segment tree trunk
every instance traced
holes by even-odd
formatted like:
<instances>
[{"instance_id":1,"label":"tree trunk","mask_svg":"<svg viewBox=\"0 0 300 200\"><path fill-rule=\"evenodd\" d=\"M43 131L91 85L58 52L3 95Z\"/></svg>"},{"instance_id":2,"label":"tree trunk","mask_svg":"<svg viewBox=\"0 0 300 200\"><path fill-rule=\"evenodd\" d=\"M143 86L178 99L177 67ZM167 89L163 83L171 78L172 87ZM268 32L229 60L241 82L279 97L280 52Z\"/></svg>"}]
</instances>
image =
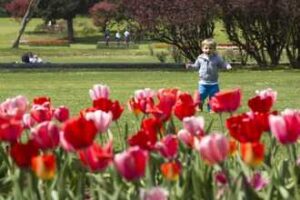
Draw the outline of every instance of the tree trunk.
<instances>
[{"instance_id":1,"label":"tree trunk","mask_svg":"<svg viewBox=\"0 0 300 200\"><path fill-rule=\"evenodd\" d=\"M67 20L67 28L68 38L69 42L74 42L74 35L73 22L73 18L69 18L65 20Z\"/></svg>"},{"instance_id":2,"label":"tree trunk","mask_svg":"<svg viewBox=\"0 0 300 200\"><path fill-rule=\"evenodd\" d=\"M23 34L25 30L26 26L31 19L32 15L33 12L35 8L38 4L40 0L31 0L24 16L21 23L21 27L19 31L19 33L17 37L12 46L12 48L18 48L19 46L20 41L21 37Z\"/></svg>"}]
</instances>

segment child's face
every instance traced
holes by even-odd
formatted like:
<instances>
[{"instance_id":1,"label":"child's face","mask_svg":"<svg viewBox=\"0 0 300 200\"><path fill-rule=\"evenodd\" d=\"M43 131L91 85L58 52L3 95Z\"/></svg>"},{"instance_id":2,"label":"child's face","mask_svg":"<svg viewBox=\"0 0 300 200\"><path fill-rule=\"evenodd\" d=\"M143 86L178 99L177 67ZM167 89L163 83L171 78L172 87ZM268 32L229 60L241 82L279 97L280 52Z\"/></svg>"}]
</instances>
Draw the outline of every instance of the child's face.
<instances>
[{"instance_id":1,"label":"child's face","mask_svg":"<svg viewBox=\"0 0 300 200\"><path fill-rule=\"evenodd\" d=\"M207 45L203 45L202 50L203 53L209 55L213 54L215 52L215 48L212 46Z\"/></svg>"}]
</instances>

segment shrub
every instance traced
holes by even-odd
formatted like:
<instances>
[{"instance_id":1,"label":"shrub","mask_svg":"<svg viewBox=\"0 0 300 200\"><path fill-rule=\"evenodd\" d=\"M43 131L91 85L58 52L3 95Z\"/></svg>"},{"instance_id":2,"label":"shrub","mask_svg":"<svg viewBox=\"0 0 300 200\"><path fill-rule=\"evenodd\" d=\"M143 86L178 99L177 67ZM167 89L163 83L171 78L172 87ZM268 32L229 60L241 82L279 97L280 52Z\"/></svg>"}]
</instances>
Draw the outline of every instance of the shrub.
<instances>
[{"instance_id":1,"label":"shrub","mask_svg":"<svg viewBox=\"0 0 300 200\"><path fill-rule=\"evenodd\" d=\"M161 63L165 63L167 59L168 53L164 51L160 51L162 52L159 52L155 54L158 59Z\"/></svg>"}]
</instances>

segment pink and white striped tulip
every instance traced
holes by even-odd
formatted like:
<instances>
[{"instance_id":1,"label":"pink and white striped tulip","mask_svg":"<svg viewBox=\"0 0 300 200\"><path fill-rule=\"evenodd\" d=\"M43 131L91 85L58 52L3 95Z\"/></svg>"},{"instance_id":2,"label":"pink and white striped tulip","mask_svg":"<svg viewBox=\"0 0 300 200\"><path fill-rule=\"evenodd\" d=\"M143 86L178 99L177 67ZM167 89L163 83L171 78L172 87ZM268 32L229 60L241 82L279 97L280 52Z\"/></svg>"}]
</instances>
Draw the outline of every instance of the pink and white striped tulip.
<instances>
[{"instance_id":1,"label":"pink and white striped tulip","mask_svg":"<svg viewBox=\"0 0 300 200\"><path fill-rule=\"evenodd\" d=\"M216 164L221 162L224 161L229 153L229 142L227 138L224 135L216 133L214 133L203 137L200 141L195 147L199 151L202 158L210 164Z\"/></svg>"},{"instance_id":2,"label":"pink and white striped tulip","mask_svg":"<svg viewBox=\"0 0 300 200\"><path fill-rule=\"evenodd\" d=\"M100 133L105 133L108 129L112 122L112 116L111 112L107 113L101 110L98 110L94 112L90 112L86 114L85 118L88 120L92 120L94 123L97 129Z\"/></svg>"},{"instance_id":3,"label":"pink and white striped tulip","mask_svg":"<svg viewBox=\"0 0 300 200\"><path fill-rule=\"evenodd\" d=\"M32 130L32 138L36 143L40 149L48 149L55 148L59 143L59 129L55 123L47 121L40 123L38 126L33 129Z\"/></svg>"},{"instance_id":4,"label":"pink and white striped tulip","mask_svg":"<svg viewBox=\"0 0 300 200\"><path fill-rule=\"evenodd\" d=\"M190 133L190 132L185 129L181 129L177 134L178 134L178 138L187 146L190 148L193 148L194 146L194 144L195 136Z\"/></svg>"},{"instance_id":5,"label":"pink and white striped tulip","mask_svg":"<svg viewBox=\"0 0 300 200\"><path fill-rule=\"evenodd\" d=\"M154 188L146 189L148 190L142 189L140 191L140 200L168 200L169 193L166 189L159 187L152 187Z\"/></svg>"},{"instance_id":6,"label":"pink and white striped tulip","mask_svg":"<svg viewBox=\"0 0 300 200\"><path fill-rule=\"evenodd\" d=\"M136 90L134 94L135 94L134 97L136 100L148 98L153 98L156 93L155 92L155 91L149 88L147 88L140 90Z\"/></svg>"},{"instance_id":7,"label":"pink and white striped tulip","mask_svg":"<svg viewBox=\"0 0 300 200\"><path fill-rule=\"evenodd\" d=\"M92 86L94 87L93 88L89 90L89 94L91 99L94 100L98 100L96 99L103 98L108 99L110 94L110 90L108 86L103 84L96 84Z\"/></svg>"},{"instance_id":8,"label":"pink and white striped tulip","mask_svg":"<svg viewBox=\"0 0 300 200\"><path fill-rule=\"evenodd\" d=\"M300 133L300 111L296 110L286 109L280 114L282 115L270 115L269 119L270 127L271 131L278 141L283 144L289 144L294 143L298 140Z\"/></svg>"},{"instance_id":9,"label":"pink and white striped tulip","mask_svg":"<svg viewBox=\"0 0 300 200\"><path fill-rule=\"evenodd\" d=\"M36 122L31 116L29 113L25 113L23 116L22 123L23 121L23 126L26 130L26 128L29 129L33 127L36 123Z\"/></svg>"},{"instance_id":10,"label":"pink and white striped tulip","mask_svg":"<svg viewBox=\"0 0 300 200\"><path fill-rule=\"evenodd\" d=\"M23 96L20 95L15 97L6 99L5 101L0 104L0 114L3 116L13 117L16 119L22 119L23 116L27 110L29 104L27 98Z\"/></svg>"},{"instance_id":11,"label":"pink and white striped tulip","mask_svg":"<svg viewBox=\"0 0 300 200\"><path fill-rule=\"evenodd\" d=\"M120 153L116 154L114 158L114 164L117 170L120 174L123 177L128 181L130 181L138 179L142 177L144 177L147 164L149 157L148 152L144 150L137 146L133 146L135 147L131 147L125 151Z\"/></svg>"},{"instance_id":12,"label":"pink and white striped tulip","mask_svg":"<svg viewBox=\"0 0 300 200\"><path fill-rule=\"evenodd\" d=\"M256 93L259 97L260 96L261 99L265 99L269 97L271 97L273 105L276 101L277 99L277 91L272 90L271 88L267 88L267 89L260 91L257 90Z\"/></svg>"},{"instance_id":13,"label":"pink and white striped tulip","mask_svg":"<svg viewBox=\"0 0 300 200\"><path fill-rule=\"evenodd\" d=\"M204 134L204 118L201 116L197 117L193 116L191 117L185 117L183 120L183 125L184 129L185 129L189 132L195 136L203 136Z\"/></svg>"}]
</instances>

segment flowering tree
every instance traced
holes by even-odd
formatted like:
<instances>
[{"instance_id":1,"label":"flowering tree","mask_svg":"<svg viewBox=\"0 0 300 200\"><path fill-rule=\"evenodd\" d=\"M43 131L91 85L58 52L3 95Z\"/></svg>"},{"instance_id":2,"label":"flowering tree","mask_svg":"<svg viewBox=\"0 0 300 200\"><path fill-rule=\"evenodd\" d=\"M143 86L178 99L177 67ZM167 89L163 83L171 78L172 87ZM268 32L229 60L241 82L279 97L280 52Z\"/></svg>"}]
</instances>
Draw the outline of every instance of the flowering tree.
<instances>
[{"instance_id":1,"label":"flowering tree","mask_svg":"<svg viewBox=\"0 0 300 200\"><path fill-rule=\"evenodd\" d=\"M255 59L258 65L262 66L272 65L276 65L278 64L283 50L287 44L290 35L291 29L294 26L296 9L294 9L296 0L281 0L277 1L271 0L227 0L220 3L223 10L223 14L222 17L229 39Z\"/></svg>"},{"instance_id":2,"label":"flowering tree","mask_svg":"<svg viewBox=\"0 0 300 200\"><path fill-rule=\"evenodd\" d=\"M176 46L187 59L195 60L201 51L198 43L205 38L211 37L213 36L214 24L213 20L216 12L216 7L213 0L167 0L163 1L157 0L150 1L144 0L123 0L123 5L126 9L127 14L141 25L148 32L149 32L152 39Z\"/></svg>"}]
</instances>

